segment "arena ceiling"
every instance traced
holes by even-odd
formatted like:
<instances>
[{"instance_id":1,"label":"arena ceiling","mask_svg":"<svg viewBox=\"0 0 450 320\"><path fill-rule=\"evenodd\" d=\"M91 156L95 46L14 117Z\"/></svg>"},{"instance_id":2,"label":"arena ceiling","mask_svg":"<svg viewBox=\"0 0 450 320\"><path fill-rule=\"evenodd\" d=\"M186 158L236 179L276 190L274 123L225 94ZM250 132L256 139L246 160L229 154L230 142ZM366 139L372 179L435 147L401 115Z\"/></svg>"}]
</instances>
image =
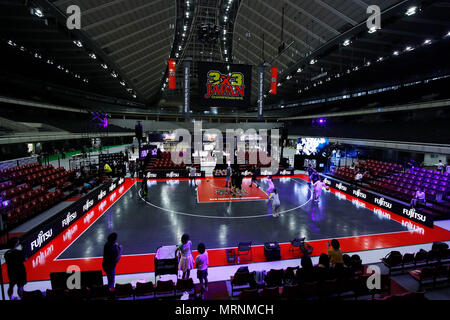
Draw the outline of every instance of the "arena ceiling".
<instances>
[{"instance_id":1,"label":"arena ceiling","mask_svg":"<svg viewBox=\"0 0 450 320\"><path fill-rule=\"evenodd\" d=\"M325 74L334 74L360 66L381 56L391 55L393 51L409 44L417 44L430 37L449 31L449 1L387 0L327 0L105 0L42 0L22 1L2 0L0 14L0 34L3 39L12 40L18 47L23 46L53 60L80 78L84 85L99 90L105 95L139 101L152 106L163 99L168 105L179 106L181 99L182 60L190 56L195 59L248 64L256 66L264 62L279 67L279 79L281 83L277 96L268 95L266 103L273 103L286 95L301 94L301 90L319 76ZM225 29L227 36L226 41L220 37L206 45L198 41L198 27L206 22L214 23L221 31ZM365 22L368 16L366 10L369 5L379 5L382 11L382 29L373 34L368 34ZM67 9L71 5L78 5L81 10L81 30L70 30L66 29ZM166 90L167 60L171 57L178 60L177 80L177 90ZM413 16L404 15L405 9L416 5L420 13ZM253 77L252 103L256 105L256 73ZM29 11L34 8L42 9L43 18ZM341 45L345 39L352 39L349 46ZM196 83L194 78L192 92L195 100ZM266 85L268 89L270 80L267 72ZM284 43L285 49L280 52L279 47ZM314 59L318 61L314 64L308 63Z\"/></svg>"}]
</instances>

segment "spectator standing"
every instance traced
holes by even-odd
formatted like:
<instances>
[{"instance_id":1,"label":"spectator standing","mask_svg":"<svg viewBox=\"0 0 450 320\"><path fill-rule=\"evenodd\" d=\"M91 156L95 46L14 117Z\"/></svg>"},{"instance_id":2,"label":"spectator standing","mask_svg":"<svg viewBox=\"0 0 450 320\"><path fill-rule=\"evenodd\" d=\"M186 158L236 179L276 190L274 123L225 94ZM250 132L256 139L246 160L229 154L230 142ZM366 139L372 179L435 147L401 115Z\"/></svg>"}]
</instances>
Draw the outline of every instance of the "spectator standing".
<instances>
[{"instance_id":1,"label":"spectator standing","mask_svg":"<svg viewBox=\"0 0 450 320\"><path fill-rule=\"evenodd\" d=\"M6 251L4 257L6 262L9 281L9 286L7 291L9 296L10 300L14 300L13 295L13 289L17 284L18 290L17 288L18 295L21 299L23 296L24 286L27 282L26 277L26 271L24 263L26 260L25 256L21 248L19 238L15 237L10 240L10 250Z\"/></svg>"},{"instance_id":2,"label":"spectator standing","mask_svg":"<svg viewBox=\"0 0 450 320\"><path fill-rule=\"evenodd\" d=\"M438 160L440 161L436 164L438 171L441 171L439 172L444 173L444 170L446 166L447 165L443 163L442 160Z\"/></svg>"},{"instance_id":3,"label":"spectator standing","mask_svg":"<svg viewBox=\"0 0 450 320\"><path fill-rule=\"evenodd\" d=\"M335 267L337 263L338 264L342 264L344 263L342 250L340 248L340 244L338 240L334 239L330 242L332 243L327 243L328 250L328 254L332 267Z\"/></svg>"},{"instance_id":4,"label":"spectator standing","mask_svg":"<svg viewBox=\"0 0 450 320\"><path fill-rule=\"evenodd\" d=\"M231 180L232 170L230 165L228 162L228 165L226 171L226 186L224 187L231 188L232 186Z\"/></svg>"},{"instance_id":5,"label":"spectator standing","mask_svg":"<svg viewBox=\"0 0 450 320\"><path fill-rule=\"evenodd\" d=\"M194 165L192 165L190 169L189 175L190 179L190 184L192 184L196 187L197 187L196 182L196 169Z\"/></svg>"},{"instance_id":6,"label":"spectator standing","mask_svg":"<svg viewBox=\"0 0 450 320\"><path fill-rule=\"evenodd\" d=\"M117 241L118 235L114 232L109 235L106 243L104 246L104 251L102 265L103 269L107 275L108 285L110 289L113 289L115 285L115 272L116 266L120 259L122 254L122 245L119 245Z\"/></svg>"},{"instance_id":7,"label":"spectator standing","mask_svg":"<svg viewBox=\"0 0 450 320\"><path fill-rule=\"evenodd\" d=\"M189 235L187 234L183 234L181 238L181 243L176 250L176 254L178 250L179 251L181 255L179 262L179 270L182 271L182 279L188 279L190 276L190 270L193 269L194 263L193 257L192 254L192 243L189 239Z\"/></svg>"},{"instance_id":8,"label":"spectator standing","mask_svg":"<svg viewBox=\"0 0 450 320\"><path fill-rule=\"evenodd\" d=\"M135 172L135 163L134 161L130 161L129 168L131 178L134 178Z\"/></svg>"},{"instance_id":9,"label":"spectator standing","mask_svg":"<svg viewBox=\"0 0 450 320\"><path fill-rule=\"evenodd\" d=\"M204 244L200 242L197 249L199 253L200 254L196 257L195 262L197 269L197 277L200 283L201 288L200 291L200 295L203 295L204 292L207 291L208 284L208 280L207 278L208 274L208 270L209 260L208 253Z\"/></svg>"}]
</instances>

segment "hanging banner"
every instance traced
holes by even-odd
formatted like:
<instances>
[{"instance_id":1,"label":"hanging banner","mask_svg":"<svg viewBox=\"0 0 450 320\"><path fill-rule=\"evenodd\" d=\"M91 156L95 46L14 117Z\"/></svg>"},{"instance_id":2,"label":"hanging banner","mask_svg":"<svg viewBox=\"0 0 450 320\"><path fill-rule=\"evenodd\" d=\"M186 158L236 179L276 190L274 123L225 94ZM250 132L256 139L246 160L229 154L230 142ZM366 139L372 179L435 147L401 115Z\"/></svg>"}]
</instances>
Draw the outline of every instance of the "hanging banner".
<instances>
[{"instance_id":1,"label":"hanging banner","mask_svg":"<svg viewBox=\"0 0 450 320\"><path fill-rule=\"evenodd\" d=\"M190 74L192 58L186 58L184 62L184 90L183 94L184 102L184 107L183 111L185 119L189 119L190 113Z\"/></svg>"},{"instance_id":2,"label":"hanging banner","mask_svg":"<svg viewBox=\"0 0 450 320\"><path fill-rule=\"evenodd\" d=\"M271 86L270 93L275 95L276 93L277 95L277 76L278 68L276 67L271 67Z\"/></svg>"},{"instance_id":3,"label":"hanging banner","mask_svg":"<svg viewBox=\"0 0 450 320\"><path fill-rule=\"evenodd\" d=\"M173 59L169 59L168 62L168 77L169 89L176 89L176 61Z\"/></svg>"},{"instance_id":4,"label":"hanging banner","mask_svg":"<svg viewBox=\"0 0 450 320\"><path fill-rule=\"evenodd\" d=\"M251 91L251 80L252 70L250 65L203 62L198 62L198 70L199 88L200 104L205 107L218 106L222 107L226 106L235 107L247 107L250 105Z\"/></svg>"},{"instance_id":5,"label":"hanging banner","mask_svg":"<svg viewBox=\"0 0 450 320\"><path fill-rule=\"evenodd\" d=\"M258 120L263 120L263 110L264 104L263 106L264 98L264 72L265 68L264 65L260 65L257 72L258 74Z\"/></svg>"}]
</instances>

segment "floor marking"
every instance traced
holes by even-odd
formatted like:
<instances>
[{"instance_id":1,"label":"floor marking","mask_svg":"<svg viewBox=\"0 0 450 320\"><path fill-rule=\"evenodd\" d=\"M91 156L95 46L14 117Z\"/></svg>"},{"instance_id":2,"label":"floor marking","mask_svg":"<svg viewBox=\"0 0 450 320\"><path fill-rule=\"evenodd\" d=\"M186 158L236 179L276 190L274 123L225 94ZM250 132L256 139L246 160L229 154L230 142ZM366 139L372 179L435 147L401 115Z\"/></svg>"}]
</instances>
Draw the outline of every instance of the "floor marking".
<instances>
[{"instance_id":1,"label":"floor marking","mask_svg":"<svg viewBox=\"0 0 450 320\"><path fill-rule=\"evenodd\" d=\"M211 216L196 214L189 213L176 211L161 207L150 202L143 198L139 189L138 194L140 199L145 202L149 205L155 208L171 213L182 215L202 218L217 219L243 219L258 218L272 216L272 214L270 213L258 215L246 216L237 216L233 217L227 216ZM312 199L312 191L310 198L304 203L299 206L286 210L278 213L281 214L293 211L298 209L304 206L309 203ZM240 202L238 201L230 201L230 203L235 202ZM295 178L291 179L296 182ZM136 185L133 186L137 189ZM306 181L301 180L304 182Z\"/></svg>"},{"instance_id":2,"label":"floor marking","mask_svg":"<svg viewBox=\"0 0 450 320\"><path fill-rule=\"evenodd\" d=\"M395 232L379 233L365 235L340 237L334 237L318 239L313 239L306 241L309 243L319 241L330 241L333 239L344 239L365 237L385 235L399 234L411 231L393 231ZM371 249L362 250L354 251L346 251L343 253L358 252L366 252L376 250L390 249L390 248L414 246L434 243L432 242L423 242L425 243L420 243L409 245L403 245L392 247L387 247ZM103 256L97 256L95 257L88 257L70 258L66 258L58 259L58 261L63 261L85 259L96 259L103 258ZM125 254L121 256L124 257L143 256L150 255L155 255L157 252L151 252L149 253ZM236 246L232 247L227 247L213 248L207 249L210 251L217 250L236 249ZM251 248L263 247L265 244L254 244ZM283 242L278 245L286 245L291 244L291 242ZM301 257L297 258L279 260L281 261L285 260L300 259ZM249 262L252 263L263 263L261 262ZM193 252L197 252L197 250L192 250ZM227 265L223 265L222 267Z\"/></svg>"}]
</instances>

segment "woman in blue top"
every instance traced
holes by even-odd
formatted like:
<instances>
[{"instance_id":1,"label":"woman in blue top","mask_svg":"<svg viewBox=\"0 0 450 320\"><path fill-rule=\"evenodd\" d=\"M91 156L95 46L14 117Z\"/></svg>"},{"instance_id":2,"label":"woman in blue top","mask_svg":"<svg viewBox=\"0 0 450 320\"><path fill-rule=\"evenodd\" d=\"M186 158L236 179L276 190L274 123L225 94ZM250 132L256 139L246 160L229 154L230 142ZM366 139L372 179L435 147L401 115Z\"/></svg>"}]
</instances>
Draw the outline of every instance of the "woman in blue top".
<instances>
[{"instance_id":1,"label":"woman in blue top","mask_svg":"<svg viewBox=\"0 0 450 320\"><path fill-rule=\"evenodd\" d=\"M189 235L187 234L183 234L181 238L181 243L178 247L176 251L179 251L181 255L179 262L179 270L182 271L182 279L189 279L190 275L190 270L193 269L194 264L194 260L192 254L192 243L189 239Z\"/></svg>"}]
</instances>

